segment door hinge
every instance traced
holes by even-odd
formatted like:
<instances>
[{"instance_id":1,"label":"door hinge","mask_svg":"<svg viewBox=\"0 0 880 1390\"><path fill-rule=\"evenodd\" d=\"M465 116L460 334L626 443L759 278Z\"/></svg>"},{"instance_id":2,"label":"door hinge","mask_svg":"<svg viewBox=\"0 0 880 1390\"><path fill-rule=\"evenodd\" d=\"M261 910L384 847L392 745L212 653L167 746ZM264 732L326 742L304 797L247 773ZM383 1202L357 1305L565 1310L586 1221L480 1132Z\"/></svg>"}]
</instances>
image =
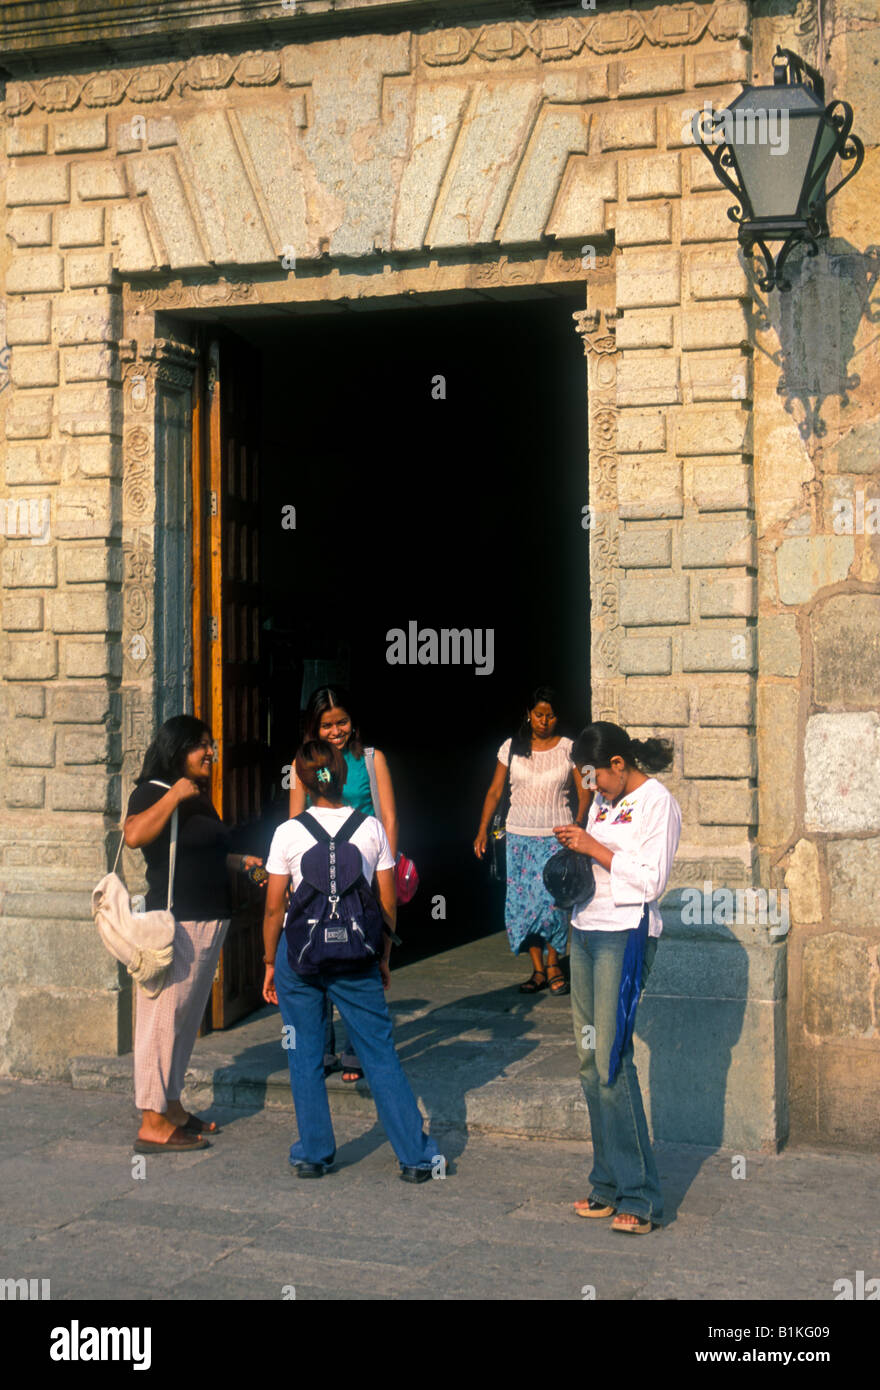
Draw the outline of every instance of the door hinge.
<instances>
[{"instance_id":1,"label":"door hinge","mask_svg":"<svg viewBox=\"0 0 880 1390\"><path fill-rule=\"evenodd\" d=\"M219 639L219 623L217 617L211 616L209 620L209 626L210 638L213 642Z\"/></svg>"},{"instance_id":2,"label":"door hinge","mask_svg":"<svg viewBox=\"0 0 880 1390\"><path fill-rule=\"evenodd\" d=\"M213 489L210 493L210 513L213 517L218 515L218 493Z\"/></svg>"}]
</instances>

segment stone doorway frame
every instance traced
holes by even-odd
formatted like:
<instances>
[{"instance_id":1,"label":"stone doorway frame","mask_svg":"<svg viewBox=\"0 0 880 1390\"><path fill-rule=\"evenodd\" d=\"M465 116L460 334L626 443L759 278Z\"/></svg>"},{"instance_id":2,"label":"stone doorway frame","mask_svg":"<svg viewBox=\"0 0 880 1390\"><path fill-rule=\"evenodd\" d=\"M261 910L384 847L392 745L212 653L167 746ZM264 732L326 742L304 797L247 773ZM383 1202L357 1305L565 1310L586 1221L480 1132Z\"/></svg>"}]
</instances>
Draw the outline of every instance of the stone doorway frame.
<instances>
[{"instance_id":1,"label":"stone doorway frame","mask_svg":"<svg viewBox=\"0 0 880 1390\"><path fill-rule=\"evenodd\" d=\"M217 310L230 328L240 313L259 319L289 304L325 313L357 303L349 312L369 313L363 299L380 301L383 307L442 305L535 296L534 292L583 286L587 306L573 315L572 331L580 337L585 355L588 417L588 499L590 526L590 580L600 592L591 598L591 683L595 718L616 717L615 682L605 679L597 688L596 673L616 670L619 618L616 567L616 322L614 254L610 244L602 255L592 249L588 268L579 254L553 249L542 255L459 258L346 270L338 265L285 279L273 274L245 279L182 277L160 285L126 279L122 284L123 444L122 495L123 596L122 759L123 796L140 767L152 727L176 711L192 709L190 586L192 581L191 462L192 392L200 356L173 320L210 322ZM185 618L174 600L181 584L186 592ZM148 516L149 488L155 488L155 510ZM167 598L164 611L155 600L161 593ZM180 664L180 650L189 652L187 664ZM131 872L137 877L136 856L132 855Z\"/></svg>"}]
</instances>

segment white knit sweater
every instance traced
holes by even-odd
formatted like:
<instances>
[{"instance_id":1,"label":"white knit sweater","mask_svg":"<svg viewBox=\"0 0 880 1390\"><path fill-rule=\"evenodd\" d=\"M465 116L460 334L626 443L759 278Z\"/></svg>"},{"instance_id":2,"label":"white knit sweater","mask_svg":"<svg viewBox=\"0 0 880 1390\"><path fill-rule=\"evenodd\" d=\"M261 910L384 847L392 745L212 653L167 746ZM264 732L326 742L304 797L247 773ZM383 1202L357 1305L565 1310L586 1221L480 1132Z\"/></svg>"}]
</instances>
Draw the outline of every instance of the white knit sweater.
<instances>
[{"instance_id":1,"label":"white knit sweater","mask_svg":"<svg viewBox=\"0 0 880 1390\"><path fill-rule=\"evenodd\" d=\"M555 826L572 823L572 815L563 789L572 772L571 752L572 740L561 737L555 748L543 751L533 749L530 758L514 757L511 770L511 802L505 828L512 834L536 837L551 835ZM498 761L507 766L510 761L511 739L507 739L498 751Z\"/></svg>"}]
</instances>

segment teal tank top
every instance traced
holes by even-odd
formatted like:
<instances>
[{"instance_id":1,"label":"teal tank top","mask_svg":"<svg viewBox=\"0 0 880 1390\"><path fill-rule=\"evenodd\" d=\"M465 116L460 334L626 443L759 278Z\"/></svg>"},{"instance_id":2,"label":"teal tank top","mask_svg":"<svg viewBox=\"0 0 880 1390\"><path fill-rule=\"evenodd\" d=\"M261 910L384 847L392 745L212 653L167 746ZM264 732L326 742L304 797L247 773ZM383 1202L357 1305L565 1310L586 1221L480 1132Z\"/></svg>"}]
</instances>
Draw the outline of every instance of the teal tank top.
<instances>
[{"instance_id":1,"label":"teal tank top","mask_svg":"<svg viewBox=\"0 0 880 1390\"><path fill-rule=\"evenodd\" d=\"M347 770L347 775L343 793L343 802L364 814L378 816L378 810L374 810L371 793L369 776L365 757L358 759L346 747L344 754ZM311 805L311 796L307 794L306 806Z\"/></svg>"}]
</instances>

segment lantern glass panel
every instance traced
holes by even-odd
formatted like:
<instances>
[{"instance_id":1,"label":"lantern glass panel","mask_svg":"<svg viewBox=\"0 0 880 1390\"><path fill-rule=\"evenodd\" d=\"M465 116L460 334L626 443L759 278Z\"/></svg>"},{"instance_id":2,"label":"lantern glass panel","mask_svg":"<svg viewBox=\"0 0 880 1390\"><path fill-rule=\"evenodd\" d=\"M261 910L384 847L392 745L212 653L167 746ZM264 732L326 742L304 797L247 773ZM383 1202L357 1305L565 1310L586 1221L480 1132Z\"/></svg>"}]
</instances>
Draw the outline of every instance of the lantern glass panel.
<instances>
[{"instance_id":1,"label":"lantern glass panel","mask_svg":"<svg viewBox=\"0 0 880 1390\"><path fill-rule=\"evenodd\" d=\"M812 195L815 191L813 187L815 180L815 170L821 167L823 161L836 146L839 134L827 119L823 123L820 133L818 147L812 164L807 192ZM818 191L824 193L824 184L833 162L831 161L821 182L821 186Z\"/></svg>"},{"instance_id":2,"label":"lantern glass panel","mask_svg":"<svg viewBox=\"0 0 880 1390\"><path fill-rule=\"evenodd\" d=\"M735 101L726 115L724 132L732 150L751 208L751 216L757 219L783 219L797 216L805 181L809 171L819 125L823 121L824 109L806 88L777 86L751 89Z\"/></svg>"}]
</instances>

